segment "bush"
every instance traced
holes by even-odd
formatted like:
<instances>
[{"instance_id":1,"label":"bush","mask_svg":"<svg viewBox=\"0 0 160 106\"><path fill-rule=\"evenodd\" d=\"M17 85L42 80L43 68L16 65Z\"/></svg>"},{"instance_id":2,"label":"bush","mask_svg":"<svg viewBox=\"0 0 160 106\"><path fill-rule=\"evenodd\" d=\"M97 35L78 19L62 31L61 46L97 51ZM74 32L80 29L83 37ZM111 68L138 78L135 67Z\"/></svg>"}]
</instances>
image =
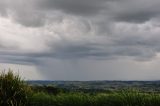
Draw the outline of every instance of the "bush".
<instances>
[{"instance_id":1,"label":"bush","mask_svg":"<svg viewBox=\"0 0 160 106\"><path fill-rule=\"evenodd\" d=\"M2 72L0 75L0 106L25 106L27 103L28 98L30 90L30 87L22 80L21 79L19 76L20 75L14 75L12 71L10 69L8 73Z\"/></svg>"},{"instance_id":2,"label":"bush","mask_svg":"<svg viewBox=\"0 0 160 106\"><path fill-rule=\"evenodd\" d=\"M47 85L46 87L46 85L42 86L33 85L32 87L31 85L31 89L35 92L44 92L50 94L56 95L63 92L63 89L57 88L51 85Z\"/></svg>"},{"instance_id":3,"label":"bush","mask_svg":"<svg viewBox=\"0 0 160 106\"><path fill-rule=\"evenodd\" d=\"M43 92L39 92L37 93L33 93L32 97L30 99L29 97L29 102L28 106L55 106L53 105L54 103L52 96L53 98L53 96Z\"/></svg>"}]
</instances>

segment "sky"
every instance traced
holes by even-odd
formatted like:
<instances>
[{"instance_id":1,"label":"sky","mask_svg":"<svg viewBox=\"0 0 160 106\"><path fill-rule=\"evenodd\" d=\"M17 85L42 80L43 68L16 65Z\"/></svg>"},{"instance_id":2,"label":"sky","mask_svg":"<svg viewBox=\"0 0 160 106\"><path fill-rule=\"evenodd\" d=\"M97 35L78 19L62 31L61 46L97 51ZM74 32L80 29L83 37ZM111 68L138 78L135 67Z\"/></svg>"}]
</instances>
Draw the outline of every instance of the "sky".
<instances>
[{"instance_id":1,"label":"sky","mask_svg":"<svg viewBox=\"0 0 160 106\"><path fill-rule=\"evenodd\" d=\"M78 80L82 81L91 80L160 80L160 34L160 0L13 0L0 0L0 70L8 70L9 68L20 74L25 80Z\"/></svg>"}]
</instances>

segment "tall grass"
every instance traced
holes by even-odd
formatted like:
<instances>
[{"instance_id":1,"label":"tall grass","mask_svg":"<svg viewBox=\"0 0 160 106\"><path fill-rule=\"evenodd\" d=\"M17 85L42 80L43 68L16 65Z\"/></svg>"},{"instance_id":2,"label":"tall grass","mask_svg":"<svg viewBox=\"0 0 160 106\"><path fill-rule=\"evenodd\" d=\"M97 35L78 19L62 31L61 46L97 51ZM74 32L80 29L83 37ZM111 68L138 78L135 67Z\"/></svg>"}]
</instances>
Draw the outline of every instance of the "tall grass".
<instances>
[{"instance_id":1,"label":"tall grass","mask_svg":"<svg viewBox=\"0 0 160 106\"><path fill-rule=\"evenodd\" d=\"M30 90L28 86L27 86L23 80L22 81L19 75L14 75L12 71L10 69L8 73L2 72L1 71L0 78L0 106L23 106L27 104L27 103L28 97L27 99Z\"/></svg>"},{"instance_id":2,"label":"tall grass","mask_svg":"<svg viewBox=\"0 0 160 106\"><path fill-rule=\"evenodd\" d=\"M114 92L109 94L105 93L100 93L93 95L88 94L84 93L64 93L56 95L50 95L46 93L41 92L33 94L32 98L30 98L30 105L28 106L160 106L160 94L156 94L142 93L136 90L124 90L126 91L116 92L118 93Z\"/></svg>"}]
</instances>

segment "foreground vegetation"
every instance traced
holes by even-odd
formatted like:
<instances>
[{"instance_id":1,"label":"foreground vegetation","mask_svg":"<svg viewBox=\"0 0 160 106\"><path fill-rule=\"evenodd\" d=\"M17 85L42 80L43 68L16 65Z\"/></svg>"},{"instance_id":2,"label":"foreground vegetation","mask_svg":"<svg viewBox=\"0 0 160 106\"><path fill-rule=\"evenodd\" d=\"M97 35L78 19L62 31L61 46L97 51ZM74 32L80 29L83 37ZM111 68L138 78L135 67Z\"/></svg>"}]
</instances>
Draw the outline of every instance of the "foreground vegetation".
<instances>
[{"instance_id":1,"label":"foreground vegetation","mask_svg":"<svg viewBox=\"0 0 160 106\"><path fill-rule=\"evenodd\" d=\"M141 93L137 91L132 90L130 91L124 91L117 93L105 94L107 93L101 93L93 95L88 94L84 93L64 93L56 95L50 95L43 92L35 93L30 99L29 106L160 106L160 95L158 94L149 94Z\"/></svg>"},{"instance_id":2,"label":"foreground vegetation","mask_svg":"<svg viewBox=\"0 0 160 106\"><path fill-rule=\"evenodd\" d=\"M145 92L133 89L123 90L119 91L107 92L86 93L78 91L70 92L72 91L66 92L61 89L56 88L52 86L44 86L40 87L32 86L27 85L19 76L20 75L15 75L10 71L7 73L2 72L0 75L0 106L160 106L160 95L159 93L149 92Z\"/></svg>"},{"instance_id":3,"label":"foreground vegetation","mask_svg":"<svg viewBox=\"0 0 160 106\"><path fill-rule=\"evenodd\" d=\"M0 75L0 106L25 106L27 104L28 98L31 92L30 89L30 87L22 80L21 79L19 75L14 75L10 69L9 72L7 74L4 72L3 71Z\"/></svg>"}]
</instances>

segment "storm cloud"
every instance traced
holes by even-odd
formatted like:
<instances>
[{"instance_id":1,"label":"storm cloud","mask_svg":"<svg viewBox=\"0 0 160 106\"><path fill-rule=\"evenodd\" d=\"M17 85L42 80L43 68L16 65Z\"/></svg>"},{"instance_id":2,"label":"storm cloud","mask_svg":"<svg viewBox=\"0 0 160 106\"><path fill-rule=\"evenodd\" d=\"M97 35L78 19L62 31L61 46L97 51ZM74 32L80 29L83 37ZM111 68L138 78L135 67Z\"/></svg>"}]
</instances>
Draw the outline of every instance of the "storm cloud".
<instances>
[{"instance_id":1,"label":"storm cloud","mask_svg":"<svg viewBox=\"0 0 160 106\"><path fill-rule=\"evenodd\" d=\"M110 75L115 76L115 79L119 79L124 78L116 75L117 70L113 64L117 64L117 67L126 64L130 61L129 65L133 62L137 62L143 66L145 62L149 62L158 61L160 50L160 35L159 37L160 29L160 0L133 0L135 1L127 0L26 0L13 0L1 0L0 3L0 62L10 64L21 64L29 66L32 65L36 67L39 71L47 76L51 79L53 74L56 73L61 77L54 76L55 79L68 79L71 73L71 80L76 79L76 76L81 75L78 79L79 81L85 73L91 74L92 70L98 73L96 70L100 70L108 74L108 80ZM99 74L99 77L84 76L86 80L91 79L99 79L101 74ZM126 70L130 68L126 66L125 73L130 73ZM93 65L98 65L97 69ZM136 64L131 67L137 66ZM94 62L92 64L88 62Z\"/></svg>"}]
</instances>

